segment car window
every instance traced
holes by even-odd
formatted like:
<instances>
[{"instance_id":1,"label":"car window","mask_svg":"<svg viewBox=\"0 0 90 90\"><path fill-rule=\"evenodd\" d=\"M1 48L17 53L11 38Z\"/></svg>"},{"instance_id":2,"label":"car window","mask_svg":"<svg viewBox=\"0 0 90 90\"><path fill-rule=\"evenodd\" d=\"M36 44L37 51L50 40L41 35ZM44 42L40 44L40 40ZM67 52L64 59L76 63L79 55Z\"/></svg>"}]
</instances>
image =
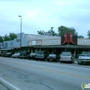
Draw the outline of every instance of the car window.
<instances>
[{"instance_id":1,"label":"car window","mask_svg":"<svg viewBox=\"0 0 90 90\"><path fill-rule=\"evenodd\" d=\"M61 55L64 56L70 56L72 54L69 52L62 52Z\"/></svg>"},{"instance_id":2,"label":"car window","mask_svg":"<svg viewBox=\"0 0 90 90\"><path fill-rule=\"evenodd\" d=\"M35 53L30 53L30 55L35 55Z\"/></svg>"},{"instance_id":3,"label":"car window","mask_svg":"<svg viewBox=\"0 0 90 90\"><path fill-rule=\"evenodd\" d=\"M44 54L44 51L39 51L35 54Z\"/></svg>"},{"instance_id":4,"label":"car window","mask_svg":"<svg viewBox=\"0 0 90 90\"><path fill-rule=\"evenodd\" d=\"M56 54L51 54L48 56L56 56Z\"/></svg>"},{"instance_id":5,"label":"car window","mask_svg":"<svg viewBox=\"0 0 90 90\"><path fill-rule=\"evenodd\" d=\"M79 54L79 56L90 56L90 54Z\"/></svg>"}]
</instances>

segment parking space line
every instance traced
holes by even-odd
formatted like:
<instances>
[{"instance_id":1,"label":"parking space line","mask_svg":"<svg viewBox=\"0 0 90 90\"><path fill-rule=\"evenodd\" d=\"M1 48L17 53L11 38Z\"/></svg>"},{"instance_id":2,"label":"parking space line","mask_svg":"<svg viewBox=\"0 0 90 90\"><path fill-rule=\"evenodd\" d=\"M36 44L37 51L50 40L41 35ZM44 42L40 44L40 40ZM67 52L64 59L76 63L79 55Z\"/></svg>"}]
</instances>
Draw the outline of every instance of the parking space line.
<instances>
[{"instance_id":1,"label":"parking space line","mask_svg":"<svg viewBox=\"0 0 90 90\"><path fill-rule=\"evenodd\" d=\"M16 90L22 90L20 89L8 82L2 78L0 78L0 80L8 85Z\"/></svg>"}]
</instances>

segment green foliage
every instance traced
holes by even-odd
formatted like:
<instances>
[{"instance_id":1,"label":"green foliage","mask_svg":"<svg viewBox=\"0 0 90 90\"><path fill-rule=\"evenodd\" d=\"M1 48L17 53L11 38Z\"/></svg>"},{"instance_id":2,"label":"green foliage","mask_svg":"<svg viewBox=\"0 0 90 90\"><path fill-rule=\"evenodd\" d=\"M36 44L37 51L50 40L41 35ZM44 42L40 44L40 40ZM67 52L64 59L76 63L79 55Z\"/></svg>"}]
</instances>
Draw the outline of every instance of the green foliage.
<instances>
[{"instance_id":1,"label":"green foliage","mask_svg":"<svg viewBox=\"0 0 90 90\"><path fill-rule=\"evenodd\" d=\"M59 36L63 36L64 34L68 32L68 33L71 32L73 33L71 34L77 35L76 30L73 28L69 28L64 26L60 26L59 28L58 26L58 34Z\"/></svg>"},{"instance_id":2,"label":"green foliage","mask_svg":"<svg viewBox=\"0 0 90 90\"><path fill-rule=\"evenodd\" d=\"M8 36L7 34L3 36L0 36L0 42L13 40L18 37L17 36L15 33L10 33Z\"/></svg>"},{"instance_id":3,"label":"green foliage","mask_svg":"<svg viewBox=\"0 0 90 90\"><path fill-rule=\"evenodd\" d=\"M42 31L41 29L40 31L37 31L37 33L41 35L63 36L66 33L68 32L69 33L69 32L72 32L73 35L77 35L78 36L78 38L84 38L84 36L81 35L78 35L78 32L76 32L76 30L72 26L71 28L65 27L65 26L60 26L60 27L58 27L58 33L55 33L55 31L54 31L52 26L50 30L48 30L48 32ZM88 35L90 36L90 31L88 32ZM89 38L90 38L90 37Z\"/></svg>"},{"instance_id":4,"label":"green foliage","mask_svg":"<svg viewBox=\"0 0 90 90\"><path fill-rule=\"evenodd\" d=\"M10 40L13 40L18 37L17 36L15 33L10 33L9 36Z\"/></svg>"},{"instance_id":5,"label":"green foliage","mask_svg":"<svg viewBox=\"0 0 90 90\"><path fill-rule=\"evenodd\" d=\"M41 35L45 35L46 32L39 30L41 31L37 31L37 33Z\"/></svg>"},{"instance_id":6,"label":"green foliage","mask_svg":"<svg viewBox=\"0 0 90 90\"><path fill-rule=\"evenodd\" d=\"M88 30L87 35L90 40L90 30Z\"/></svg>"},{"instance_id":7,"label":"green foliage","mask_svg":"<svg viewBox=\"0 0 90 90\"><path fill-rule=\"evenodd\" d=\"M46 32L39 30L41 31L37 31L38 34L43 35L48 35L53 36L57 36L57 32L56 34L55 31L51 30L48 30L48 32Z\"/></svg>"},{"instance_id":8,"label":"green foliage","mask_svg":"<svg viewBox=\"0 0 90 90\"><path fill-rule=\"evenodd\" d=\"M10 39L10 38L7 34L3 37L4 41L9 41Z\"/></svg>"},{"instance_id":9,"label":"green foliage","mask_svg":"<svg viewBox=\"0 0 90 90\"><path fill-rule=\"evenodd\" d=\"M46 32L44 31L39 30L41 31L37 31L38 34L43 35L48 35L53 36L57 36L57 32L56 34L55 31L54 32L53 27L51 27L51 29Z\"/></svg>"},{"instance_id":10,"label":"green foliage","mask_svg":"<svg viewBox=\"0 0 90 90\"><path fill-rule=\"evenodd\" d=\"M84 36L80 35L79 34L78 38L84 38Z\"/></svg>"},{"instance_id":11,"label":"green foliage","mask_svg":"<svg viewBox=\"0 0 90 90\"><path fill-rule=\"evenodd\" d=\"M3 42L3 38L4 37L0 36L0 42Z\"/></svg>"},{"instance_id":12,"label":"green foliage","mask_svg":"<svg viewBox=\"0 0 90 90\"><path fill-rule=\"evenodd\" d=\"M50 30L46 33L52 36L57 36L57 33L54 32L56 31Z\"/></svg>"}]
</instances>

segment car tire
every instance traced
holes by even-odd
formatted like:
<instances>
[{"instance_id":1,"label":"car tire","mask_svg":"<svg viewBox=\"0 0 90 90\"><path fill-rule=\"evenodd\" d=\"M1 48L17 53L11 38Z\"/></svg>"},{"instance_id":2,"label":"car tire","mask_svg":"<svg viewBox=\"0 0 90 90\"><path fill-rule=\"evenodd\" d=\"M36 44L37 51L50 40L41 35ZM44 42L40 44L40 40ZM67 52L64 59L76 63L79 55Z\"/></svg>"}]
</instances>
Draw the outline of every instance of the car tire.
<instances>
[{"instance_id":1,"label":"car tire","mask_svg":"<svg viewBox=\"0 0 90 90\"><path fill-rule=\"evenodd\" d=\"M59 62L62 63L62 61Z\"/></svg>"},{"instance_id":2,"label":"car tire","mask_svg":"<svg viewBox=\"0 0 90 90\"><path fill-rule=\"evenodd\" d=\"M59 59L57 59L56 62L59 62Z\"/></svg>"},{"instance_id":3,"label":"car tire","mask_svg":"<svg viewBox=\"0 0 90 90\"><path fill-rule=\"evenodd\" d=\"M72 63L74 63L73 59L71 62Z\"/></svg>"},{"instance_id":4,"label":"car tire","mask_svg":"<svg viewBox=\"0 0 90 90\"><path fill-rule=\"evenodd\" d=\"M82 63L78 62L79 65L82 65L80 64Z\"/></svg>"},{"instance_id":5,"label":"car tire","mask_svg":"<svg viewBox=\"0 0 90 90\"><path fill-rule=\"evenodd\" d=\"M46 57L44 60L45 61L47 61Z\"/></svg>"},{"instance_id":6,"label":"car tire","mask_svg":"<svg viewBox=\"0 0 90 90\"><path fill-rule=\"evenodd\" d=\"M38 61L38 59L35 60Z\"/></svg>"}]
</instances>

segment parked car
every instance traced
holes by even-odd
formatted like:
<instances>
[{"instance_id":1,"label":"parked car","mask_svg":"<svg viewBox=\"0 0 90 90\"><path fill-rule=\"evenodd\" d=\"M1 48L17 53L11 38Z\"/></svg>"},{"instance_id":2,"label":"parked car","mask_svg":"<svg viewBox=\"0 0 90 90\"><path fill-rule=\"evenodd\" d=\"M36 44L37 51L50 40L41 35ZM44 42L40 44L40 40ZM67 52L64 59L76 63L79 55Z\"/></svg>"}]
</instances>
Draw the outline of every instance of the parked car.
<instances>
[{"instance_id":1,"label":"parked car","mask_svg":"<svg viewBox=\"0 0 90 90\"><path fill-rule=\"evenodd\" d=\"M59 56L55 54L49 54L48 58L47 56L47 61L56 61L56 63L59 59Z\"/></svg>"},{"instance_id":2,"label":"parked car","mask_svg":"<svg viewBox=\"0 0 90 90\"><path fill-rule=\"evenodd\" d=\"M29 53L28 51L24 57L25 59L29 59L30 51Z\"/></svg>"},{"instance_id":3,"label":"parked car","mask_svg":"<svg viewBox=\"0 0 90 90\"><path fill-rule=\"evenodd\" d=\"M11 55L13 56L10 57L17 58L21 55L19 54L21 53L17 52Z\"/></svg>"},{"instance_id":4,"label":"parked car","mask_svg":"<svg viewBox=\"0 0 90 90\"><path fill-rule=\"evenodd\" d=\"M2 58L3 56L4 58L7 52L7 50L3 51L1 53Z\"/></svg>"},{"instance_id":5,"label":"parked car","mask_svg":"<svg viewBox=\"0 0 90 90\"><path fill-rule=\"evenodd\" d=\"M1 50L0 52L0 57L1 55Z\"/></svg>"},{"instance_id":6,"label":"parked car","mask_svg":"<svg viewBox=\"0 0 90 90\"><path fill-rule=\"evenodd\" d=\"M48 54L44 51L38 51L37 50L35 59L38 60L42 60L46 61Z\"/></svg>"},{"instance_id":7,"label":"parked car","mask_svg":"<svg viewBox=\"0 0 90 90\"><path fill-rule=\"evenodd\" d=\"M17 57L23 59L26 58L27 54L27 51L21 51L20 55L21 56Z\"/></svg>"},{"instance_id":8,"label":"parked car","mask_svg":"<svg viewBox=\"0 0 90 90\"><path fill-rule=\"evenodd\" d=\"M12 55L13 54L16 52L12 51L8 51L5 55L5 57L11 57Z\"/></svg>"},{"instance_id":9,"label":"parked car","mask_svg":"<svg viewBox=\"0 0 90 90\"><path fill-rule=\"evenodd\" d=\"M90 64L90 54L79 54L78 63L79 64Z\"/></svg>"},{"instance_id":10,"label":"parked car","mask_svg":"<svg viewBox=\"0 0 90 90\"><path fill-rule=\"evenodd\" d=\"M70 52L62 52L60 55L60 60L61 64L63 62L69 62L74 63L74 58L72 53Z\"/></svg>"},{"instance_id":11,"label":"parked car","mask_svg":"<svg viewBox=\"0 0 90 90\"><path fill-rule=\"evenodd\" d=\"M35 59L36 55L36 53L30 53L28 57L30 61L30 59Z\"/></svg>"},{"instance_id":12,"label":"parked car","mask_svg":"<svg viewBox=\"0 0 90 90\"><path fill-rule=\"evenodd\" d=\"M11 57L12 53L11 52L7 52L5 55L5 57Z\"/></svg>"}]
</instances>

